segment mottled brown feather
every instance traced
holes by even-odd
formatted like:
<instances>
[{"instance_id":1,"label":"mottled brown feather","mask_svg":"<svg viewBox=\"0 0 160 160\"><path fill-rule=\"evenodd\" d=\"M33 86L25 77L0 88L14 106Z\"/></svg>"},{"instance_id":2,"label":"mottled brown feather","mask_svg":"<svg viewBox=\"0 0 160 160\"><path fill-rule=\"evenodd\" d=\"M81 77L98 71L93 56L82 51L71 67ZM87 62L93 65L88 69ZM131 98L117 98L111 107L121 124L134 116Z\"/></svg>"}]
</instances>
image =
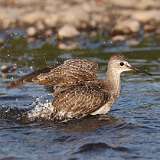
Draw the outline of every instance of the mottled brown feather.
<instances>
[{"instance_id":1,"label":"mottled brown feather","mask_svg":"<svg viewBox=\"0 0 160 160\"><path fill-rule=\"evenodd\" d=\"M115 54L111 56L110 60L118 60L116 59L121 60L123 61L124 59L126 62L127 59L124 55L120 54Z\"/></svg>"},{"instance_id":2,"label":"mottled brown feather","mask_svg":"<svg viewBox=\"0 0 160 160\"><path fill-rule=\"evenodd\" d=\"M95 111L107 103L107 102L110 98L110 94L109 94L107 86L104 85L106 84L102 82L104 81L87 81L89 82L84 82L68 87L67 87L62 91L55 95L55 99L53 102L54 113L53 114L53 119L58 120L65 120L73 118L80 118L85 116Z\"/></svg>"},{"instance_id":3,"label":"mottled brown feather","mask_svg":"<svg viewBox=\"0 0 160 160\"><path fill-rule=\"evenodd\" d=\"M7 86L9 88L15 88L20 86L28 82L32 82L34 78L38 76L40 74L44 73L48 73L51 69L55 68L55 65L51 66L41 69L34 71L31 73L25 75L14 81L10 82Z\"/></svg>"},{"instance_id":4,"label":"mottled brown feather","mask_svg":"<svg viewBox=\"0 0 160 160\"><path fill-rule=\"evenodd\" d=\"M72 59L65 61L63 64L51 70L50 72L46 73L39 74L33 81L44 85L53 85L51 86L58 85L71 85L80 81L88 81L95 80L96 78L96 73L98 69L98 67L97 63L85 60L77 59Z\"/></svg>"},{"instance_id":5,"label":"mottled brown feather","mask_svg":"<svg viewBox=\"0 0 160 160\"><path fill-rule=\"evenodd\" d=\"M86 60L76 59L72 59L64 61L64 63L56 67L54 66L46 67L46 68L35 71L27 75L23 76L19 79L11 82L11 83L8 84L8 88L14 88L24 84L24 83L29 82L33 82L44 85L50 86L59 85L57 86L64 85L71 85L80 81L86 81L91 80L89 81L96 79L96 73L98 69L98 65L97 63Z\"/></svg>"}]
</instances>

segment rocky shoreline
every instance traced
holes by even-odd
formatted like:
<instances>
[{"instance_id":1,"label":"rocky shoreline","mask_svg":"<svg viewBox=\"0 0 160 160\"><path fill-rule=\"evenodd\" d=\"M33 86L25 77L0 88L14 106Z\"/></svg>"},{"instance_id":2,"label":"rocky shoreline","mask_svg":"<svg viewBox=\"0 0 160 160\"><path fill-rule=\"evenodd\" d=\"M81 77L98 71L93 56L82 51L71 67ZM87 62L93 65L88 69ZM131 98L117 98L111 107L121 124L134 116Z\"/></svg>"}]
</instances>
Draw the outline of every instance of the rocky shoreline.
<instances>
[{"instance_id":1,"label":"rocky shoreline","mask_svg":"<svg viewBox=\"0 0 160 160\"><path fill-rule=\"evenodd\" d=\"M35 37L38 35L43 35L47 37L52 36L53 32L60 39L71 38L75 37L80 36L82 32L88 33L89 32L93 32L96 34L107 32L113 42L124 41L131 38L134 39L140 35L150 33L160 34L160 4L159 0L133 0L135 1L127 0L88 0L90 1L82 0L68 0L70 1L62 0L44 0L46 1L38 0L0 0L0 26L1 30L15 27L24 28L26 32L27 37ZM131 42L134 44L134 41Z\"/></svg>"}]
</instances>

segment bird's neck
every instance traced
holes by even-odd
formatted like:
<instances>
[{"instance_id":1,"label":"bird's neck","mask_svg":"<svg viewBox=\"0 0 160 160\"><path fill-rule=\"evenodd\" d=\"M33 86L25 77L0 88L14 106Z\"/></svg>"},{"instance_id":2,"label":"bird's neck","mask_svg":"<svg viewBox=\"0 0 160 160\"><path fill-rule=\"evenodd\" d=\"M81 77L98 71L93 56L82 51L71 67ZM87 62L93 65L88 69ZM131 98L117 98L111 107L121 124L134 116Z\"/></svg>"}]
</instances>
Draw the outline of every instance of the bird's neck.
<instances>
[{"instance_id":1,"label":"bird's neck","mask_svg":"<svg viewBox=\"0 0 160 160\"><path fill-rule=\"evenodd\" d=\"M115 71L109 69L107 72L106 82L109 87L110 90L112 95L117 98L119 96L121 87L120 77L120 73L119 72L115 72Z\"/></svg>"}]
</instances>

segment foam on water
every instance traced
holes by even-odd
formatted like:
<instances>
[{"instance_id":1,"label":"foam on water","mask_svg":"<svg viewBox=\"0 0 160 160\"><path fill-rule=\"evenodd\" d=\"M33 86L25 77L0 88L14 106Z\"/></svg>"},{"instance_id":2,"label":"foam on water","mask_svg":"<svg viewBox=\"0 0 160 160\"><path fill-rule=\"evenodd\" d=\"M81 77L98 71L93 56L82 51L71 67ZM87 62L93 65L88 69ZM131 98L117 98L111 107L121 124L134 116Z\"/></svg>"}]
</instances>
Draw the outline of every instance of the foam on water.
<instances>
[{"instance_id":1,"label":"foam on water","mask_svg":"<svg viewBox=\"0 0 160 160\"><path fill-rule=\"evenodd\" d=\"M35 102L33 102L31 106L32 106L32 109L27 112L27 118L32 121L33 120L38 119L42 119L51 120L51 116L53 112L53 108L54 109L52 105L52 104L53 103L48 100L44 101L46 102L41 102L39 98L37 98Z\"/></svg>"}]
</instances>

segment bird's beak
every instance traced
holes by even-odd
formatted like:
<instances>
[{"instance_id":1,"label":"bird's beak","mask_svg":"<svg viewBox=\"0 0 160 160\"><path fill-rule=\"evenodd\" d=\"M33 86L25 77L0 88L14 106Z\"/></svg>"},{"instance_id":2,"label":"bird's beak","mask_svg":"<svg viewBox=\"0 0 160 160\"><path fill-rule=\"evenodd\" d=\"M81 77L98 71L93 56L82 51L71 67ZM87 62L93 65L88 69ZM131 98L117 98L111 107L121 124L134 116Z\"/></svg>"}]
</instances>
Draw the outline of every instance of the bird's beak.
<instances>
[{"instance_id":1,"label":"bird's beak","mask_svg":"<svg viewBox=\"0 0 160 160\"><path fill-rule=\"evenodd\" d=\"M146 71L136 67L129 65L128 67L132 70L139 73L143 73L147 75L150 75L151 77L152 74Z\"/></svg>"}]
</instances>

